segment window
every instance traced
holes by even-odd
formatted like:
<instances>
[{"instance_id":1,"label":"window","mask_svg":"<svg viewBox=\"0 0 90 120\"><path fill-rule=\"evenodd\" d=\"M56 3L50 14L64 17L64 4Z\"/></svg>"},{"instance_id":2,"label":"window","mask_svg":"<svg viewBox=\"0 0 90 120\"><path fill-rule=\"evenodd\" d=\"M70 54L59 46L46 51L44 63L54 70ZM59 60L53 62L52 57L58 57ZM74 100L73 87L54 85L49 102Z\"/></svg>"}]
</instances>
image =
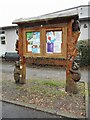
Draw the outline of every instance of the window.
<instances>
[{"instance_id":1,"label":"window","mask_svg":"<svg viewBox=\"0 0 90 120\"><path fill-rule=\"evenodd\" d=\"M16 33L18 36L18 30L17 28Z\"/></svg>"},{"instance_id":2,"label":"window","mask_svg":"<svg viewBox=\"0 0 90 120\"><path fill-rule=\"evenodd\" d=\"M0 34L5 34L5 31L0 30Z\"/></svg>"},{"instance_id":3,"label":"window","mask_svg":"<svg viewBox=\"0 0 90 120\"><path fill-rule=\"evenodd\" d=\"M26 36L27 44L26 42L27 46L27 51L33 53L40 53L40 32L36 31L34 32L30 31L32 32L26 32Z\"/></svg>"},{"instance_id":4,"label":"window","mask_svg":"<svg viewBox=\"0 0 90 120\"><path fill-rule=\"evenodd\" d=\"M87 28L87 24L84 24L84 28Z\"/></svg>"},{"instance_id":5,"label":"window","mask_svg":"<svg viewBox=\"0 0 90 120\"><path fill-rule=\"evenodd\" d=\"M2 31L1 29L0 34L5 34L5 31Z\"/></svg>"},{"instance_id":6,"label":"window","mask_svg":"<svg viewBox=\"0 0 90 120\"><path fill-rule=\"evenodd\" d=\"M2 45L6 44L5 40L5 36L4 36L2 37L1 38L1 43Z\"/></svg>"},{"instance_id":7,"label":"window","mask_svg":"<svg viewBox=\"0 0 90 120\"><path fill-rule=\"evenodd\" d=\"M61 53L61 49L62 37L62 31L47 31L46 34L46 53Z\"/></svg>"},{"instance_id":8,"label":"window","mask_svg":"<svg viewBox=\"0 0 90 120\"><path fill-rule=\"evenodd\" d=\"M5 31L2 31L2 34L5 34Z\"/></svg>"}]
</instances>

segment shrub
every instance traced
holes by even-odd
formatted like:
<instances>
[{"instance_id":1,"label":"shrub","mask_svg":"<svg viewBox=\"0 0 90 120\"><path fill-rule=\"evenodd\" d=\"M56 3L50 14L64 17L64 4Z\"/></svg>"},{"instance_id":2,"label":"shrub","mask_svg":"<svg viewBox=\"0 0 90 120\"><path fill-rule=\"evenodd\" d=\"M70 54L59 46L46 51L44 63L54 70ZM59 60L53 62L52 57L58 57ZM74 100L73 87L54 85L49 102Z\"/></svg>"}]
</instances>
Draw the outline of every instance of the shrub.
<instances>
[{"instance_id":1,"label":"shrub","mask_svg":"<svg viewBox=\"0 0 90 120\"><path fill-rule=\"evenodd\" d=\"M80 65L82 66L86 66L90 65L90 55L89 51L90 49L90 45L88 40L80 40L80 42L79 40L77 44L78 50L80 61Z\"/></svg>"}]
</instances>

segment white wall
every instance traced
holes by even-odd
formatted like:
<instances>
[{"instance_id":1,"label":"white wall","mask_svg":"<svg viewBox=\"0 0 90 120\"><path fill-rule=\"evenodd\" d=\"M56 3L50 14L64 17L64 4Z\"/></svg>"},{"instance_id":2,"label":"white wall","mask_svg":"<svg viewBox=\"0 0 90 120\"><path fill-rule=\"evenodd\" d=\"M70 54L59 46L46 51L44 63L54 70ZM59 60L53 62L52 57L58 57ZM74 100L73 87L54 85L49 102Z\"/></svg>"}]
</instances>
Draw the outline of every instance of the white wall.
<instances>
[{"instance_id":1,"label":"white wall","mask_svg":"<svg viewBox=\"0 0 90 120\"><path fill-rule=\"evenodd\" d=\"M78 10L79 18L85 18L90 17L89 12L90 6L81 6L83 7L78 7Z\"/></svg>"},{"instance_id":2,"label":"white wall","mask_svg":"<svg viewBox=\"0 0 90 120\"><path fill-rule=\"evenodd\" d=\"M78 12L80 21L81 27L80 29L81 33L79 37L79 40L85 40L90 39L89 30L90 32L90 21L89 20L87 21L81 19L90 17L89 10L90 12L90 6L80 6L82 7L78 7ZM87 26L87 28L84 28L85 23Z\"/></svg>"},{"instance_id":3,"label":"white wall","mask_svg":"<svg viewBox=\"0 0 90 120\"><path fill-rule=\"evenodd\" d=\"M81 33L78 40L85 40L90 39L89 33L90 25L90 21L82 21L80 22L81 26L80 29ZM84 26L86 23L87 28L84 28Z\"/></svg>"},{"instance_id":4,"label":"white wall","mask_svg":"<svg viewBox=\"0 0 90 120\"><path fill-rule=\"evenodd\" d=\"M16 28L10 28L5 30L6 42L6 52L16 52L15 49L15 45L17 37L16 30Z\"/></svg>"},{"instance_id":5,"label":"white wall","mask_svg":"<svg viewBox=\"0 0 90 120\"><path fill-rule=\"evenodd\" d=\"M6 44L1 44L1 37L5 37L5 35L4 34L0 34L0 56L1 58L2 54L4 54L6 50Z\"/></svg>"},{"instance_id":6,"label":"white wall","mask_svg":"<svg viewBox=\"0 0 90 120\"><path fill-rule=\"evenodd\" d=\"M17 41L18 37L16 33L16 27L10 28L9 29L8 27L3 29L5 32L5 34L2 34L5 36L5 40L6 44L1 44L1 33L0 36L0 57L3 56L1 55L6 53L4 52L16 52L15 47L16 39Z\"/></svg>"}]
</instances>

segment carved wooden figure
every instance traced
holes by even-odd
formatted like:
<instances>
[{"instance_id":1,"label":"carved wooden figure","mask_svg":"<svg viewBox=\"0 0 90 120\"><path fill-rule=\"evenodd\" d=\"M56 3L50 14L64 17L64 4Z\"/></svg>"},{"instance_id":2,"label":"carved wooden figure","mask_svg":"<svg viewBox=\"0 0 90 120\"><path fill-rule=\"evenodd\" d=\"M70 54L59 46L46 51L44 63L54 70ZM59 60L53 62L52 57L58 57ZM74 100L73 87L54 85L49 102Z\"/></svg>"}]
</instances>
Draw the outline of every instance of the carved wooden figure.
<instances>
[{"instance_id":1,"label":"carved wooden figure","mask_svg":"<svg viewBox=\"0 0 90 120\"><path fill-rule=\"evenodd\" d=\"M20 83L20 65L19 61L16 61L14 71L14 79L16 83Z\"/></svg>"},{"instance_id":2,"label":"carved wooden figure","mask_svg":"<svg viewBox=\"0 0 90 120\"><path fill-rule=\"evenodd\" d=\"M81 79L78 79L78 77L80 77L79 71L75 72L73 70L73 74L71 71L72 71L72 66L74 62L74 60L76 56L78 51L76 47L77 41L80 34L80 32L77 25L76 28L72 28L75 27L75 23L73 26L73 20L71 20L71 21L68 25L68 36L67 51L67 59L66 74L66 91L68 92L77 93L78 91L76 83L76 79L75 78L77 77L78 80L77 81Z\"/></svg>"}]
</instances>

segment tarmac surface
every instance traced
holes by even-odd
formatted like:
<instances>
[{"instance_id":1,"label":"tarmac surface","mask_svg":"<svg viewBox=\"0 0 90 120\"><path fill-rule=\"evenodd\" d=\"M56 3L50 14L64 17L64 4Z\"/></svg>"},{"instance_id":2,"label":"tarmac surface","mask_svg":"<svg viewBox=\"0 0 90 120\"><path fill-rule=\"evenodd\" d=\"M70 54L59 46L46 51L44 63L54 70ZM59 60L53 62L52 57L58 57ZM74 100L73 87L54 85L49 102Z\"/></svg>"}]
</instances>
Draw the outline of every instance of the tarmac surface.
<instances>
[{"instance_id":1,"label":"tarmac surface","mask_svg":"<svg viewBox=\"0 0 90 120\"><path fill-rule=\"evenodd\" d=\"M66 78L66 72L65 68L61 67L51 67L37 66L33 66L31 65L30 67L30 65L26 67L26 79L34 78L43 79L53 79L51 78L58 80L65 80ZM13 77L13 73L15 65L15 62L11 62L3 61L3 63L0 59L0 71L1 71L0 73L4 73L8 75L10 73L11 73L11 77ZM87 67L83 68L80 68L81 74L81 80L79 81L88 82L89 82L88 80L89 74L88 74L90 71L90 69L87 69Z\"/></svg>"},{"instance_id":2,"label":"tarmac surface","mask_svg":"<svg viewBox=\"0 0 90 120\"><path fill-rule=\"evenodd\" d=\"M24 107L12 104L4 102L2 102L2 118L61 118L63 117L59 116L48 113L40 111L37 111L37 110Z\"/></svg>"}]
</instances>

